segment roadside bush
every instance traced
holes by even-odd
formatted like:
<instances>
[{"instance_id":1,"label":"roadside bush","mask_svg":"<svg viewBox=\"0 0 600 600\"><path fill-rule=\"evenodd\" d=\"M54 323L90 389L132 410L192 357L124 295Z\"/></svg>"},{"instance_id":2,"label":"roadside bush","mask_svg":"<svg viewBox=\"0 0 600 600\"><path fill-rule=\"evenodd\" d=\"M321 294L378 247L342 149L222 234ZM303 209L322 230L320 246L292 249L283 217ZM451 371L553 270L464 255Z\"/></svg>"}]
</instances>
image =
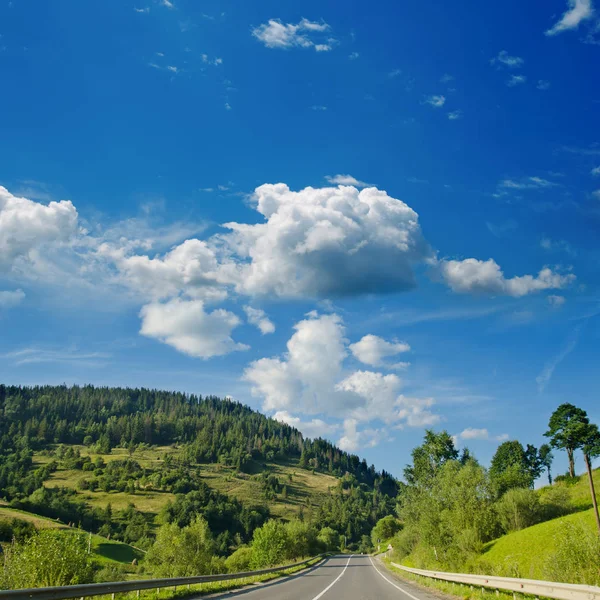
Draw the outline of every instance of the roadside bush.
<instances>
[{"instance_id":1,"label":"roadside bush","mask_svg":"<svg viewBox=\"0 0 600 600\"><path fill-rule=\"evenodd\" d=\"M541 511L538 495L534 490L523 488L516 488L506 492L496 504L496 510L502 527L505 532L517 531L535 524L541 520Z\"/></svg>"},{"instance_id":2,"label":"roadside bush","mask_svg":"<svg viewBox=\"0 0 600 600\"><path fill-rule=\"evenodd\" d=\"M181 528L175 523L163 525L158 531L155 542L146 554L145 562L153 574L159 577L178 577L208 574L216 572L217 566L214 562L214 541L207 522L204 518L197 516L189 526Z\"/></svg>"},{"instance_id":3,"label":"roadside bush","mask_svg":"<svg viewBox=\"0 0 600 600\"><path fill-rule=\"evenodd\" d=\"M555 543L556 551L548 557L544 569L547 580L577 584L600 585L600 539L595 530L580 524L566 522L562 524L559 532L556 537Z\"/></svg>"},{"instance_id":4,"label":"roadside bush","mask_svg":"<svg viewBox=\"0 0 600 600\"><path fill-rule=\"evenodd\" d=\"M336 551L340 549L340 536L338 532L330 527L323 527L318 534L317 539L321 546L321 550L327 552L332 551Z\"/></svg>"},{"instance_id":5,"label":"roadside bush","mask_svg":"<svg viewBox=\"0 0 600 600\"><path fill-rule=\"evenodd\" d=\"M573 511L573 507L571 503L571 491L565 486L560 484L547 487L541 489L539 493L540 506L542 510L542 521L553 519L568 514Z\"/></svg>"},{"instance_id":6,"label":"roadside bush","mask_svg":"<svg viewBox=\"0 0 600 600\"><path fill-rule=\"evenodd\" d=\"M285 527L281 522L274 520L269 520L261 527L254 531L252 546L253 553L251 563L252 568L260 568L274 566L283 563L288 555L288 549L289 541L287 531Z\"/></svg>"},{"instance_id":7,"label":"roadside bush","mask_svg":"<svg viewBox=\"0 0 600 600\"><path fill-rule=\"evenodd\" d=\"M287 553L286 558L293 560L299 558L313 556L319 552L319 546L317 541L316 532L312 526L305 522L295 519L285 524L285 527L288 541L287 546Z\"/></svg>"},{"instance_id":8,"label":"roadside bush","mask_svg":"<svg viewBox=\"0 0 600 600\"><path fill-rule=\"evenodd\" d=\"M4 589L14 589L34 587L45 587L71 585L90 582L92 578L92 573L91 559L87 552L87 543L86 536L53 530L43 530L30 537L24 542L6 547L5 552L5 564L1 584Z\"/></svg>"},{"instance_id":9,"label":"roadside bush","mask_svg":"<svg viewBox=\"0 0 600 600\"><path fill-rule=\"evenodd\" d=\"M241 546L230 555L225 561L225 566L228 573L237 573L251 570L252 558L253 551L251 547L247 546Z\"/></svg>"}]
</instances>

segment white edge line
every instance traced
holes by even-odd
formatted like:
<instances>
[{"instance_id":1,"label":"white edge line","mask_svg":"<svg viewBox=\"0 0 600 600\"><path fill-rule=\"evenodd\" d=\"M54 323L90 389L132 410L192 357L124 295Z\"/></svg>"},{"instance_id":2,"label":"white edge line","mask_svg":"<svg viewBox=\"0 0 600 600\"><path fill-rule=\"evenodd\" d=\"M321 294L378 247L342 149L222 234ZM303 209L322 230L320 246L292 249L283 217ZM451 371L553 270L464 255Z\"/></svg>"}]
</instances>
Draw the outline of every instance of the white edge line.
<instances>
[{"instance_id":1,"label":"white edge line","mask_svg":"<svg viewBox=\"0 0 600 600\"><path fill-rule=\"evenodd\" d=\"M377 568L374 563L372 558L370 556L369 558L370 560L372 565L378 574L385 580L390 584L408 596L413 600L421 600L404 589L390 580L381 573Z\"/></svg>"},{"instance_id":2,"label":"white edge line","mask_svg":"<svg viewBox=\"0 0 600 600\"><path fill-rule=\"evenodd\" d=\"M311 600L318 600L343 576L345 572L348 567L350 560L353 556L352 554L348 559L348 560L344 568L338 577L316 596ZM419 599L414 599L417 600Z\"/></svg>"}]
</instances>

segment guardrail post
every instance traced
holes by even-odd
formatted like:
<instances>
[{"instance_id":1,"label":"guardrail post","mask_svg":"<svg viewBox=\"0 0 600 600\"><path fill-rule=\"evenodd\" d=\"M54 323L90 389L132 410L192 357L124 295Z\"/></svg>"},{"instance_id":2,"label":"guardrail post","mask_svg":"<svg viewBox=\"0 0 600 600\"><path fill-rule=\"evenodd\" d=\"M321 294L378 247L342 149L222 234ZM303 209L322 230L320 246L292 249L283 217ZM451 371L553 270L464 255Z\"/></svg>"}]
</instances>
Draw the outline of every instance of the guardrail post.
<instances>
[{"instance_id":1,"label":"guardrail post","mask_svg":"<svg viewBox=\"0 0 600 600\"><path fill-rule=\"evenodd\" d=\"M500 590L496 589L496 596L499 596L499 591Z\"/></svg>"},{"instance_id":2,"label":"guardrail post","mask_svg":"<svg viewBox=\"0 0 600 600\"><path fill-rule=\"evenodd\" d=\"M115 600L115 594L114 591L111 595L112 600Z\"/></svg>"},{"instance_id":3,"label":"guardrail post","mask_svg":"<svg viewBox=\"0 0 600 600\"><path fill-rule=\"evenodd\" d=\"M140 598L140 591L138 588L137 593L137 598Z\"/></svg>"}]
</instances>

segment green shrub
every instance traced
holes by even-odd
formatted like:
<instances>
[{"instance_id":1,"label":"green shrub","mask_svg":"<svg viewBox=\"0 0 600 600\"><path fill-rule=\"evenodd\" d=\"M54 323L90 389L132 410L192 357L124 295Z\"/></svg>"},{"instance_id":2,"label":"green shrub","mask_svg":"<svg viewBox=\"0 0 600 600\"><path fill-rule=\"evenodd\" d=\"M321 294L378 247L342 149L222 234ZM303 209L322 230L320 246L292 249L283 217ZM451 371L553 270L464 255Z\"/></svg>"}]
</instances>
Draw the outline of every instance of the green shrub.
<instances>
[{"instance_id":1,"label":"green shrub","mask_svg":"<svg viewBox=\"0 0 600 600\"><path fill-rule=\"evenodd\" d=\"M533 490L524 488L516 488L506 492L496 504L496 510L502 527L505 532L517 531L535 524L541 520L541 510L537 493Z\"/></svg>"},{"instance_id":2,"label":"green shrub","mask_svg":"<svg viewBox=\"0 0 600 600\"><path fill-rule=\"evenodd\" d=\"M539 493L539 498L542 511L542 521L553 519L573 512L573 507L571 503L571 491L565 486L559 484L542 488Z\"/></svg>"},{"instance_id":3,"label":"green shrub","mask_svg":"<svg viewBox=\"0 0 600 600\"><path fill-rule=\"evenodd\" d=\"M564 522L561 527L556 537L556 551L549 556L544 567L545 576L550 580L554 581L578 584L600 585L600 538L595 530L578 523Z\"/></svg>"},{"instance_id":4,"label":"green shrub","mask_svg":"<svg viewBox=\"0 0 600 600\"><path fill-rule=\"evenodd\" d=\"M255 530L252 543L252 547L253 551L251 564L252 568L258 568L274 566L283 563L288 555L288 549L289 541L287 531L285 527L281 522L274 520L269 520L261 527Z\"/></svg>"},{"instance_id":5,"label":"green shrub","mask_svg":"<svg viewBox=\"0 0 600 600\"><path fill-rule=\"evenodd\" d=\"M90 582L92 578L92 570L90 556L87 551L87 536L53 530L42 530L21 543L6 547L5 552L5 565L1 583L4 589L13 589L35 587L45 587L71 585Z\"/></svg>"},{"instance_id":6,"label":"green shrub","mask_svg":"<svg viewBox=\"0 0 600 600\"><path fill-rule=\"evenodd\" d=\"M228 573L237 573L251 570L252 556L252 548L248 546L241 546L230 555L225 561L225 566Z\"/></svg>"},{"instance_id":7,"label":"green shrub","mask_svg":"<svg viewBox=\"0 0 600 600\"><path fill-rule=\"evenodd\" d=\"M215 572L220 567L224 569L223 564L214 564L214 541L206 520L199 516L188 526L181 528L175 523L163 525L158 531L155 542L146 554L145 563L157 577L177 577L209 574Z\"/></svg>"}]
</instances>

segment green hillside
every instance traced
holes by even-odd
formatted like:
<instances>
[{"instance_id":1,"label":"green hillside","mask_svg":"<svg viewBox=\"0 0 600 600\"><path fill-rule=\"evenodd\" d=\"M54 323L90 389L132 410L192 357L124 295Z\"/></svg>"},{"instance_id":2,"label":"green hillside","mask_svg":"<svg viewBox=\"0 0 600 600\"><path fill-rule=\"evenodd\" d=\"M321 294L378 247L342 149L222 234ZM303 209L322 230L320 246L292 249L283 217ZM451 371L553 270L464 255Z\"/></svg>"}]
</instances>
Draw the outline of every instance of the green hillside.
<instances>
[{"instance_id":1,"label":"green hillside","mask_svg":"<svg viewBox=\"0 0 600 600\"><path fill-rule=\"evenodd\" d=\"M537 524L519 531L513 532L486 544L483 553L476 564L481 572L506 576L537 579L543 579L550 578L551 561L560 544L565 525L582 526L593 533L596 526L593 510L587 510Z\"/></svg>"},{"instance_id":2,"label":"green hillside","mask_svg":"<svg viewBox=\"0 0 600 600\"><path fill-rule=\"evenodd\" d=\"M92 533L90 547L94 560L101 564L123 564L130 565L134 559L138 561L143 557L143 552L125 543L107 539ZM64 531L66 535L72 533L87 534L78 528L71 528L56 520L12 508L4 504L0 504L0 527L3 523L12 524L15 520L31 524L36 530L53 529Z\"/></svg>"},{"instance_id":3,"label":"green hillside","mask_svg":"<svg viewBox=\"0 0 600 600\"><path fill-rule=\"evenodd\" d=\"M268 499L268 506L273 516L289 519L318 507L329 492L338 485L338 478L328 474L300 468L298 459L290 458L276 462L255 463L247 470L255 470L253 474L241 472L234 467L216 463L194 464L194 468L201 480L212 489L251 505L259 505L265 502L264 486L256 476L265 473L272 474L287 486L285 497L280 493ZM126 492L93 490L80 490L81 482L90 478L90 472L65 468L59 465L44 483L45 487L66 487L75 490L79 496L92 506L105 509L109 502L114 510L123 510L131 503L139 511L155 517L167 503L175 501L175 494L167 491L147 489L136 489L134 494ZM165 457L176 459L181 456L181 449L170 447L143 447L132 451L122 448L113 448L109 454L100 455L83 446L73 445L73 449L94 461L100 457L107 463L116 460L133 459L144 468L147 477L164 467ZM52 456L34 452L33 467L47 466L52 460Z\"/></svg>"},{"instance_id":4,"label":"green hillside","mask_svg":"<svg viewBox=\"0 0 600 600\"><path fill-rule=\"evenodd\" d=\"M321 439L305 439L299 431L229 399L144 389L51 386L23 387L0 385L0 497L12 508L53 519L143 549L150 549L161 526L172 524L180 528L189 527L198 516L205 519L215 540L216 555L224 558L253 539L254 531L272 518L314 523L315 535L324 527L350 547L358 547L378 519L393 512L399 483L387 473Z\"/></svg>"}]
</instances>

